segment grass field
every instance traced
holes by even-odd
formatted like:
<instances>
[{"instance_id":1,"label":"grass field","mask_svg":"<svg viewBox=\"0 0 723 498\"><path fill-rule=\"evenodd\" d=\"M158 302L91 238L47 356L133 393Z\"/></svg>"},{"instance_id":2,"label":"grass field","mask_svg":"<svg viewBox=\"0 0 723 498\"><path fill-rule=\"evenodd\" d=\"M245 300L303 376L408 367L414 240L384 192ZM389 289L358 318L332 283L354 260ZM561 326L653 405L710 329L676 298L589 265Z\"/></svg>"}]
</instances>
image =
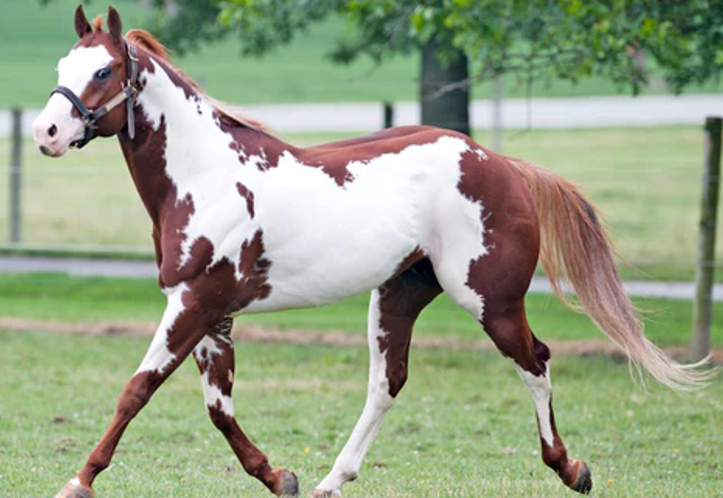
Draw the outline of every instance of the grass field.
<instances>
[{"instance_id":1,"label":"grass field","mask_svg":"<svg viewBox=\"0 0 723 498\"><path fill-rule=\"evenodd\" d=\"M212 95L221 99L239 103L413 100L417 98L419 58L415 55L395 58L376 68L366 59L347 67L332 64L326 56L337 38L347 29L342 19L332 19L299 35L291 45L280 48L262 59L240 58L240 46L235 40L228 40L178 59L178 63ZM0 66L3 70L0 74L0 108L15 106L41 107L56 79L54 71L58 59L66 54L75 41L72 18L77 1L55 0L43 8L38 0L0 2ZM607 95L629 92L600 79L584 80L576 85L561 82L539 83L533 89L533 96ZM148 13L139 3L128 0L115 0L114 5L122 14L126 28L143 26ZM506 96L522 97L527 89L512 75L504 83ZM489 85L476 85L473 90L474 98L486 98L489 94ZM723 87L719 84L689 88L689 92L720 91ZM89 16L106 10L105 4L93 3L85 8ZM665 92L665 86L654 80L649 93Z\"/></svg>"},{"instance_id":2,"label":"grass field","mask_svg":"<svg viewBox=\"0 0 723 498\"><path fill-rule=\"evenodd\" d=\"M14 275L0 274L0 317L12 317L57 322L84 323L135 321L157 324L165 305L165 299L152 279L124 279L93 277L72 277L56 274ZM284 330L295 329L329 331L336 331L365 338L368 296L363 295L349 299L328 307L237 317L236 326L267 327ZM586 316L571 312L552 295L530 294L527 300L527 309L532 327L543 340L580 340L599 339L603 337ZM646 333L655 342L664 346L684 346L689 342L692 306L688 300L640 299L635 302L642 309L646 310ZM442 337L449 342L482 340L484 336L479 326L443 294L423 312L415 328L415 335L422 337ZM711 333L713 346L723 347L723 303L716 303Z\"/></svg>"},{"instance_id":3,"label":"grass field","mask_svg":"<svg viewBox=\"0 0 723 498\"><path fill-rule=\"evenodd\" d=\"M527 393L508 362L492 352L413 351L410 380L387 418L357 480L345 487L345 496L370 498L515 497L573 496L541 462L532 407ZM655 387L649 395L634 388L626 366L603 357L564 357L553 361L557 422L571 455L587 460L594 477L593 495L608 498L652 497L670 498L718 496L723 472L723 384L718 381L704 392L682 397ZM112 417L116 397L144 351L147 340L0 332L0 481L2 497L52 496L78 469ZM246 344L237 347L236 412L241 424L276 465L285 465L299 474L302 497L325 475L349 434L364 403L366 379L366 352L361 348ZM129 497L145 496L234 498L267 496L261 485L243 473L219 433L207 422L198 376L193 365L187 362L162 388L126 432L111 467L97 481L98 496Z\"/></svg>"},{"instance_id":4,"label":"grass field","mask_svg":"<svg viewBox=\"0 0 723 498\"><path fill-rule=\"evenodd\" d=\"M614 240L624 261L639 266L644 273L629 272L629 277L642 278L649 274L657 278L691 279L694 272L703 147L703 133L695 127L666 127L646 129L561 130L537 130L509 135L505 153L538 162L577 183L605 214ZM99 140L80 152L73 151L63 158L54 161L38 154L31 142L26 142L24 151L25 163L23 181L24 241L29 244L54 245L108 245L144 247L150 251L150 224L130 178L115 140ZM341 135L287 136L291 142L303 145L341 138ZM8 204L0 201L0 238L8 237ZM8 174L0 174L0 192L8 192ZM9 156L8 142L0 139L0 158ZM485 133L477 133L480 143L488 142ZM723 245L719 245L718 256L723 255Z\"/></svg>"}]
</instances>

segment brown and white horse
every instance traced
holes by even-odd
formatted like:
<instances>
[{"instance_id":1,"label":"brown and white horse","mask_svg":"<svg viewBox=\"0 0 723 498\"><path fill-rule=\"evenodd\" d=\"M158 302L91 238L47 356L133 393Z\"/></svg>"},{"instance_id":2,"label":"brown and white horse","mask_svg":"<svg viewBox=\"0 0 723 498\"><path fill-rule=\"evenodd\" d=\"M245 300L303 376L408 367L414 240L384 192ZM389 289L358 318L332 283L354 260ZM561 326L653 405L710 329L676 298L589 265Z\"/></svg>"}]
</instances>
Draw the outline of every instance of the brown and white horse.
<instances>
[{"instance_id":1,"label":"brown and white horse","mask_svg":"<svg viewBox=\"0 0 723 498\"><path fill-rule=\"evenodd\" d=\"M122 36L120 15L110 7L107 33L97 19L92 27L79 6L74 25L80 40L58 64L59 85L33 126L35 139L42 153L56 157L99 136L117 136L134 183L152 221L160 285L168 304L147 354L121 394L113 421L79 473L57 495L66 498L93 497L92 482L108 464L125 429L170 374L192 353L200 370L206 403L212 421L224 435L246 471L278 495L298 495L297 477L287 469L271 467L266 456L245 436L234 417L232 394L234 355L231 330L234 315L322 305L371 289L368 325L370 364L367 400L359 421L329 474L316 486L314 497L340 496L343 484L354 479L386 413L405 382L412 327L421 310L443 291L478 321L505 357L511 360L531 394L537 418L544 462L572 489L587 494L593 482L584 462L570 458L555 426L549 371L550 350L534 336L526 319L524 299L539 257L557 291L565 274L578 295L581 307L614 342L662 383L676 389L693 389L705 383L706 374L673 361L644 338L639 319L622 289L610 245L593 207L565 180L532 164L498 155L458 133L430 127L397 127L364 137L303 149L282 142L254 122L225 110L172 65L163 47L147 32L135 29Z\"/></svg>"}]
</instances>

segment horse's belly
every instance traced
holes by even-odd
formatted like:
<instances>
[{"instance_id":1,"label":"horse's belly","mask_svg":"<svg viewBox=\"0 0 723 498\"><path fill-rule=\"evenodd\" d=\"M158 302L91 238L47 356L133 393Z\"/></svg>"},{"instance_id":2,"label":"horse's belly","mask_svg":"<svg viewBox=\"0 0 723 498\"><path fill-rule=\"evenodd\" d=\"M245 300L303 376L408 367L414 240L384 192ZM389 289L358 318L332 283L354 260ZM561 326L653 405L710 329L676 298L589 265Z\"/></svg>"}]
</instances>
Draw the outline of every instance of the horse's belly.
<instances>
[{"instance_id":1,"label":"horse's belly","mask_svg":"<svg viewBox=\"0 0 723 498\"><path fill-rule=\"evenodd\" d=\"M265 256L270 262L267 282L271 290L266 298L252 302L244 311L249 313L323 305L376 288L392 276L406 256L413 252L418 246L409 224L396 230L380 222L375 227L373 223L364 227L350 228L340 231L330 228L325 232L323 226L310 227L305 237L298 238L296 243L276 247L272 244L266 248Z\"/></svg>"}]
</instances>

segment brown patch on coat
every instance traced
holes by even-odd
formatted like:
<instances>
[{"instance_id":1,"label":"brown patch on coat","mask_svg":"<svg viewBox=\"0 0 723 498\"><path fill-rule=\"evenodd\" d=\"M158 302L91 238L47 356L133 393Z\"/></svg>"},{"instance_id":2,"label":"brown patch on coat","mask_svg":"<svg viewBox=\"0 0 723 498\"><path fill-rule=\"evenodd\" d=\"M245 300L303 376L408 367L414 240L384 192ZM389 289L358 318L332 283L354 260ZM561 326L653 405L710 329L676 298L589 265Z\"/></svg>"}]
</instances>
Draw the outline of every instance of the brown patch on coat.
<instances>
[{"instance_id":1,"label":"brown patch on coat","mask_svg":"<svg viewBox=\"0 0 723 498\"><path fill-rule=\"evenodd\" d=\"M379 287L379 328L385 334L377 339L380 353L385 355L386 363L386 374L389 385L389 394L395 398L407 380L408 371L408 359L413 325L422 310L442 292L429 259L425 258L415 263L402 273Z\"/></svg>"},{"instance_id":2,"label":"brown patch on coat","mask_svg":"<svg viewBox=\"0 0 723 498\"><path fill-rule=\"evenodd\" d=\"M354 181L354 176L348 169L350 164L366 164L382 155L398 153L409 145L416 145L433 142L442 134L442 130L429 127L410 126L385 129L365 136L319 145L300 150L297 157L305 164L320 169L342 188Z\"/></svg>"},{"instance_id":3,"label":"brown patch on coat","mask_svg":"<svg viewBox=\"0 0 723 498\"><path fill-rule=\"evenodd\" d=\"M237 154L240 163L245 166L254 159L256 168L260 171L265 171L277 167L282 154L288 151L295 155L298 149L275 138L262 131L240 126L218 115L217 124L222 131L231 135L233 139L229 144L229 148Z\"/></svg>"},{"instance_id":4,"label":"brown patch on coat","mask_svg":"<svg viewBox=\"0 0 723 498\"><path fill-rule=\"evenodd\" d=\"M241 256L238 270L243 276L237 285L238 291L230 306L230 311L236 312L245 308L253 301L265 299L270 295L272 289L268 282L268 273L272 263L269 259L264 257L263 231L259 229L250 240L243 242L241 249Z\"/></svg>"},{"instance_id":5,"label":"brown patch on coat","mask_svg":"<svg viewBox=\"0 0 723 498\"><path fill-rule=\"evenodd\" d=\"M395 278L405 271L411 266L418 261L426 256L425 252L418 245L414 250L403 259L397 266L391 278Z\"/></svg>"},{"instance_id":6,"label":"brown patch on coat","mask_svg":"<svg viewBox=\"0 0 723 498\"><path fill-rule=\"evenodd\" d=\"M253 219L255 215L254 193L245 186L241 182L237 182L236 186L239 193L245 200L248 213L250 218Z\"/></svg>"},{"instance_id":7,"label":"brown patch on coat","mask_svg":"<svg viewBox=\"0 0 723 498\"><path fill-rule=\"evenodd\" d=\"M489 159L483 160L472 150L463 153L460 161L461 175L457 189L469 200L482 205L483 241L487 253L470 262L466 285L485 299L485 315L496 312L493 306L523 298L530 284L537 261L540 239L536 210L529 189L518 173L508 165L504 157L490 151L485 151Z\"/></svg>"}]
</instances>

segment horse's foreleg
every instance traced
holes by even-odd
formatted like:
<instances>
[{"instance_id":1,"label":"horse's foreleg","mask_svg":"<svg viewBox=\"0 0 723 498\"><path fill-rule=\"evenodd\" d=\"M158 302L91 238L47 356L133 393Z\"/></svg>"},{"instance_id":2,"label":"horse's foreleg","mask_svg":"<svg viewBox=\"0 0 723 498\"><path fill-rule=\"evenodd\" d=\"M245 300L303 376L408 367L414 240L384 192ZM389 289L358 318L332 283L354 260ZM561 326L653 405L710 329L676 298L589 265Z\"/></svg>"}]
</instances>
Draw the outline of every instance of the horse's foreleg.
<instances>
[{"instance_id":1,"label":"horse's foreleg","mask_svg":"<svg viewBox=\"0 0 723 498\"><path fill-rule=\"evenodd\" d=\"M115 450L126 428L132 420L147 403L153 394L191 352L208 328L201 319L203 315L185 307L183 296L186 289L185 285L168 293L168 305L162 319L144 359L135 374L126 385L118 400L115 414L106 432L90 455L80 472L58 494L55 498L90 498L94 495L91 486L97 475L109 466Z\"/></svg>"},{"instance_id":2,"label":"horse's foreleg","mask_svg":"<svg viewBox=\"0 0 723 498\"><path fill-rule=\"evenodd\" d=\"M232 319L227 318L199 342L194 351L194 356L202 378L205 402L212 421L225 437L247 473L257 478L273 493L280 496L296 496L298 492L298 481L294 474L284 468L274 469L269 465L267 456L252 443L240 428L234 416L232 393L235 362L233 342L231 335Z\"/></svg>"},{"instance_id":3,"label":"horse's foreleg","mask_svg":"<svg viewBox=\"0 0 723 498\"><path fill-rule=\"evenodd\" d=\"M404 273L386 283L378 289L372 292L368 318L368 338L370 359L367 397L364 409L348 441L337 458L331 471L318 485L312 495L316 498L341 496L342 485L356 478L363 460L381 425L384 416L407 379L408 356L413 324L422 309L441 292L428 260L422 260Z\"/></svg>"}]
</instances>

